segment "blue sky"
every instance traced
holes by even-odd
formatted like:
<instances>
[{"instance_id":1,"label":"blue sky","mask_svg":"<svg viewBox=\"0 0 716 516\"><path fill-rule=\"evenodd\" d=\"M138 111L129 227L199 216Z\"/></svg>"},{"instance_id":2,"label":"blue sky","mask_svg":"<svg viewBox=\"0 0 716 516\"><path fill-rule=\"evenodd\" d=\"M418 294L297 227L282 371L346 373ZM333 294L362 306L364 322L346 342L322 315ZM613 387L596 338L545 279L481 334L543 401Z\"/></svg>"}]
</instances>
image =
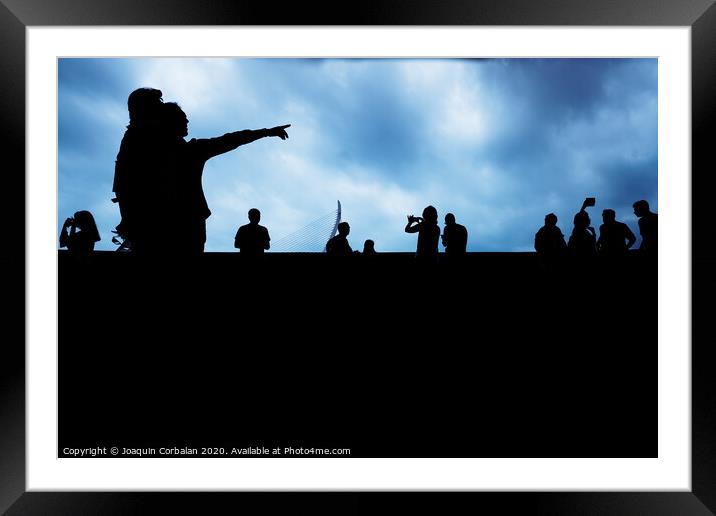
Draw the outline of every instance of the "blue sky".
<instances>
[{"instance_id":1,"label":"blue sky","mask_svg":"<svg viewBox=\"0 0 716 516\"><path fill-rule=\"evenodd\" d=\"M126 100L131 91L144 85L162 90L164 100L178 102L189 116L189 138L213 137L235 130L261 128L290 123L288 141L268 137L208 161L204 174L204 191L213 214L207 222L207 251L232 251L236 229L247 222L247 210L257 206L274 242L335 209L338 198L343 205L343 219L351 224L350 244L360 250L365 239L372 238L378 251L414 251L417 237L403 232L407 214L420 214L429 203L437 208L441 221L448 211L469 229L468 251L533 251L533 238L547 213L554 212L566 237L571 231L571 221L586 196L596 197L596 206L589 209L594 227L599 228L603 208L610 208L639 235L631 203L646 198L657 212L657 59L508 59L486 60L444 59L218 59L151 58L75 59L59 60L58 124L58 230L66 217L83 208L94 213L102 239L95 248L112 250L111 231L119 221L119 208L110 201L115 157L128 120Z\"/></svg>"}]
</instances>

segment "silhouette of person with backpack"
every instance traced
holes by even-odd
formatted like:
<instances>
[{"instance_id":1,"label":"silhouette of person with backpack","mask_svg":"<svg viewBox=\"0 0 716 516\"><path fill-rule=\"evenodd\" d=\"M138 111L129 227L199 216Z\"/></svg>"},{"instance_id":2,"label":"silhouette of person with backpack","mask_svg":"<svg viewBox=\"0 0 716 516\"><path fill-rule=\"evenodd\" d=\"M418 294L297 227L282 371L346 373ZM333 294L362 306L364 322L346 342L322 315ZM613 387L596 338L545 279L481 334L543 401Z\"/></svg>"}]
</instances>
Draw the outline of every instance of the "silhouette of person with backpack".
<instances>
[{"instance_id":1,"label":"silhouette of person with backpack","mask_svg":"<svg viewBox=\"0 0 716 516\"><path fill-rule=\"evenodd\" d=\"M255 257L263 255L264 251L270 249L270 237L267 228L259 224L261 217L260 210L253 208L248 211L249 224L244 225L239 228L235 236L234 247L240 250L240 254L248 256Z\"/></svg>"},{"instance_id":2,"label":"silhouette of person with backpack","mask_svg":"<svg viewBox=\"0 0 716 516\"><path fill-rule=\"evenodd\" d=\"M183 249L189 254L203 254L206 238L206 221L211 214L203 191L202 177L205 164L209 159L265 137L278 137L284 140L289 137L285 130L291 124L265 129L236 131L212 138L192 139L187 142L184 138L188 135L188 118L177 103L166 103L162 105L163 121L170 143L168 147L168 160L166 164L172 173L176 200L177 225L181 230L184 243Z\"/></svg>"},{"instance_id":3,"label":"silhouette of person with backpack","mask_svg":"<svg viewBox=\"0 0 716 516\"><path fill-rule=\"evenodd\" d=\"M66 247L70 253L76 256L87 256L91 254L94 248L96 242L101 240L94 218L89 211L83 210L74 213L74 216L66 219L60 232L59 243L61 248Z\"/></svg>"},{"instance_id":4,"label":"silhouette of person with backpack","mask_svg":"<svg viewBox=\"0 0 716 516\"><path fill-rule=\"evenodd\" d=\"M340 222L337 227L338 234L331 238L326 245L326 253L331 256L336 257L344 257L352 255L353 251L348 242L347 237L350 232L350 225L346 222Z\"/></svg>"},{"instance_id":5,"label":"silhouette of person with backpack","mask_svg":"<svg viewBox=\"0 0 716 516\"><path fill-rule=\"evenodd\" d=\"M639 229L642 240L640 250L650 254L656 254L658 247L658 218L657 214L650 211L649 203L645 200L639 200L633 204L634 213L638 218Z\"/></svg>"},{"instance_id":6,"label":"silhouette of person with backpack","mask_svg":"<svg viewBox=\"0 0 716 516\"><path fill-rule=\"evenodd\" d=\"M597 248L604 256L617 257L626 255L628 249L632 247L636 241L636 237L628 226L624 223L617 221L615 211L611 209L605 209L602 214L604 223L600 227L600 235L597 244Z\"/></svg>"},{"instance_id":7,"label":"silhouette of person with backpack","mask_svg":"<svg viewBox=\"0 0 716 516\"><path fill-rule=\"evenodd\" d=\"M405 227L405 233L418 233L418 239L416 253L416 258L420 263L431 264L437 263L438 255L438 244L440 237L440 229L438 225L438 214L436 208L430 205L423 210L422 217L416 217L412 215L407 216L408 221Z\"/></svg>"}]
</instances>

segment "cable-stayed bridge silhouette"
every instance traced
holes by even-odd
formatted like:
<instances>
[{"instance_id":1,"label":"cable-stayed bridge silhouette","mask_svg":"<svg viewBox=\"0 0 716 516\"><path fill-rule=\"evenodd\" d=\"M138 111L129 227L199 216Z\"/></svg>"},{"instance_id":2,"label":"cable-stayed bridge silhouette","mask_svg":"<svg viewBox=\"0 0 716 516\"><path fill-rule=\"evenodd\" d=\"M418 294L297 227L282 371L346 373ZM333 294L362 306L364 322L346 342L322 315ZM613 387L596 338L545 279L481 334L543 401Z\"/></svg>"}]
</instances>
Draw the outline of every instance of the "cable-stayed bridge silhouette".
<instances>
[{"instance_id":1,"label":"cable-stayed bridge silhouette","mask_svg":"<svg viewBox=\"0 0 716 516\"><path fill-rule=\"evenodd\" d=\"M341 203L338 199L336 209L317 218L298 230L276 240L271 245L270 251L274 252L295 253L318 252L325 252L326 243L336 234L338 224L341 222Z\"/></svg>"}]
</instances>

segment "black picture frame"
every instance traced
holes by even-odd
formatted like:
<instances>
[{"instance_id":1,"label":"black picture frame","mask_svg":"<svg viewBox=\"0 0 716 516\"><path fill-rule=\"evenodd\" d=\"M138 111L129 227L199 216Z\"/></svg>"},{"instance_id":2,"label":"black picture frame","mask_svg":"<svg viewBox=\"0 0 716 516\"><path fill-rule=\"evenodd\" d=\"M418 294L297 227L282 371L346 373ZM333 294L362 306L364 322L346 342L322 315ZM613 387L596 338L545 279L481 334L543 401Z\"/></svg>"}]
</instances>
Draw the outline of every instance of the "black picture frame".
<instances>
[{"instance_id":1,"label":"black picture frame","mask_svg":"<svg viewBox=\"0 0 716 516\"><path fill-rule=\"evenodd\" d=\"M17 213L24 213L25 168L25 30L27 26L96 25L460 25L691 26L692 120L692 235L692 317L692 492L546 493L469 493L447 499L441 496L398 497L399 503L437 504L444 513L446 503L463 503L496 513L557 514L638 514L663 515L716 514L716 391L711 369L713 363L713 333L708 324L710 304L705 300L715 284L716 234L710 227L707 209L715 163L711 141L716 115L716 8L713 0L622 0L618 2L595 2L591 0L497 0L468 2L464 0L398 0L366 1L350 5L334 2L269 2L170 0L129 0L119 3L108 0L1 0L0 5L1 119L5 126L2 150L7 201L1 205L5 221L13 221L5 229L6 242L15 242L12 253L5 247L0 259L6 303L2 319L7 338L3 338L0 383L0 509L11 514L107 514L173 513L169 506L181 507L181 513L214 514L226 503L234 507L270 509L275 504L314 507L317 502L342 513L366 504L386 502L385 494L334 493L319 497L292 492L278 496L264 493L25 493L25 259L25 227L18 223Z\"/></svg>"}]
</instances>

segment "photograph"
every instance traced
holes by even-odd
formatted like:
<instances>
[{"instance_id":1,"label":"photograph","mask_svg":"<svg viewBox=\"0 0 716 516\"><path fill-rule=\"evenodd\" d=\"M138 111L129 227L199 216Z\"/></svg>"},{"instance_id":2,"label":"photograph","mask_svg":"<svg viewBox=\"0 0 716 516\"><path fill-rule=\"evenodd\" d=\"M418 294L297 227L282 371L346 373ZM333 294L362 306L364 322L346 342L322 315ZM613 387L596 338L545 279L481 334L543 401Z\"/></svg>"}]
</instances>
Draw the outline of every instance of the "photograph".
<instances>
[{"instance_id":1,"label":"photograph","mask_svg":"<svg viewBox=\"0 0 716 516\"><path fill-rule=\"evenodd\" d=\"M657 59L60 59L58 63L58 262L59 457L234 457L249 454L265 457L657 457L657 70Z\"/></svg>"},{"instance_id":2,"label":"photograph","mask_svg":"<svg viewBox=\"0 0 716 516\"><path fill-rule=\"evenodd\" d=\"M663 284L664 265L691 254L690 225L683 227L683 190L674 188L681 138L668 139L675 91L665 75L684 68L652 52L515 56L499 52L472 56L341 54L341 42L324 57L307 51L175 55L108 52L99 38L96 52L58 51L54 63L54 101L37 95L37 73L28 68L29 141L55 134L56 147L44 157L32 143L27 168L54 161L54 287L32 273L27 288L31 307L39 288L54 294L55 315L41 331L56 340L46 364L37 345L28 349L28 375L55 368L47 379L56 385L54 455L58 469L39 475L33 459L51 448L29 445L32 485L50 487L60 470L132 466L196 462L199 469L245 463L266 478L273 462L287 468L275 485L294 486L296 468L312 462L324 472L414 459L422 472L430 460L504 461L517 460L664 462L679 471L664 424L665 357L700 357L700 347L680 339L684 312L665 312L673 281ZM655 476L654 486L679 485L675 493L560 495L555 484L531 498L542 508L561 507L557 515L605 499L651 506L659 496L696 514L708 514L709 492L684 491L682 482ZM710 428L714 418L701 417L703 378L694 367L693 419ZM28 196L28 235L36 234L38 196ZM406 476L385 488L432 490ZM311 466L305 482L287 490L322 490ZM694 490L710 471L693 456ZM694 132L693 165L699 166L701 131ZM43 501L23 494L14 510L26 508ZM454 489L484 491L486 485L454 482ZM170 476L148 489L173 490ZM545 489L537 477L532 489L521 480L521 492ZM702 243L697 272L712 248ZM83 489L69 477L56 488ZM27 338L37 344L38 326L30 324ZM37 403L26 428L37 429ZM25 250L30 271L36 246ZM36 177L29 173L28 192L36 191ZM361 470L354 484L361 489L367 470ZM624 481L626 486L648 486L648 481ZM38 111L49 124L38 131ZM705 449L697 437L690 450ZM680 382L673 394L683 401ZM101 500L99 494L73 500Z\"/></svg>"}]
</instances>

